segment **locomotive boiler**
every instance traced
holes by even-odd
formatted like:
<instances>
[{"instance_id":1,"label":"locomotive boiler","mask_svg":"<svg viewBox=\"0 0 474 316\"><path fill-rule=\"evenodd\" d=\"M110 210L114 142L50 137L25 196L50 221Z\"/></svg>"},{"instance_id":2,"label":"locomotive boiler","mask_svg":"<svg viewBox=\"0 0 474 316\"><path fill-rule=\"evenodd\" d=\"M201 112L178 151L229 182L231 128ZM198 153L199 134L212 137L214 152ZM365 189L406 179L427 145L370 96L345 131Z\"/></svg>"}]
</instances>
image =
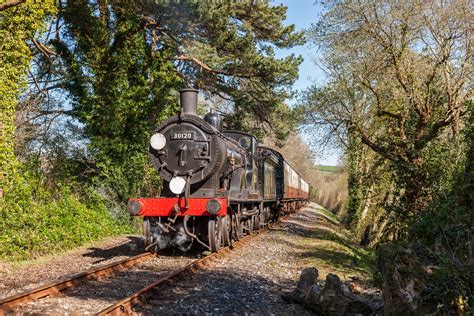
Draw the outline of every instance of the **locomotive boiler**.
<instances>
[{"instance_id":1,"label":"locomotive boiler","mask_svg":"<svg viewBox=\"0 0 474 316\"><path fill-rule=\"evenodd\" d=\"M292 189L302 191L300 195L290 195L285 189L284 159L279 153L268 148L258 147L256 138L250 134L239 131L223 131L223 124L221 116L212 110L201 119L197 114L198 91L193 89L180 90L180 113L163 122L155 129L150 141L149 153L152 163L162 178L164 186L159 198L138 198L130 199L127 206L128 212L133 216L144 216L143 230L147 249L152 251L169 247L176 247L186 252L195 242L212 251L216 251L223 245L229 245L232 240L238 240L242 235L262 227L278 217L282 211L289 211L301 205L307 198L307 188L303 179L297 175L292 184Z\"/></svg>"}]
</instances>

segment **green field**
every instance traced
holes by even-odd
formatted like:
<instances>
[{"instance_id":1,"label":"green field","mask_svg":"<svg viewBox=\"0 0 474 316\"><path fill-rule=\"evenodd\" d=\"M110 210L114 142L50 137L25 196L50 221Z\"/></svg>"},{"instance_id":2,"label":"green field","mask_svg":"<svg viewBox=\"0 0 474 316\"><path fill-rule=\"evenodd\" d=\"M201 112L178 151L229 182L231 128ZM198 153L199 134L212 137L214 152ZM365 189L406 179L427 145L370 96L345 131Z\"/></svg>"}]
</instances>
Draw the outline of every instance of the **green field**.
<instances>
[{"instance_id":1,"label":"green field","mask_svg":"<svg viewBox=\"0 0 474 316\"><path fill-rule=\"evenodd\" d=\"M339 166L333 166L317 165L315 168L318 170L326 172L337 172L342 168Z\"/></svg>"}]
</instances>

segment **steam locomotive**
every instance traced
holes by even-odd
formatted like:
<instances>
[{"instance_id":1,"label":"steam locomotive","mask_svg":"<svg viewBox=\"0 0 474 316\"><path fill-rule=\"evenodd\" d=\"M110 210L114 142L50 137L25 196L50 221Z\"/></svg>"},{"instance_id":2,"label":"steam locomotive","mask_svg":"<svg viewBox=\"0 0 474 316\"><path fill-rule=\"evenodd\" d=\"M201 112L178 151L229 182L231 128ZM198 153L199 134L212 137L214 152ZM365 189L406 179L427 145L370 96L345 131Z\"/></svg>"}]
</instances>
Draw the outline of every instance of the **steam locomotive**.
<instances>
[{"instance_id":1,"label":"steam locomotive","mask_svg":"<svg viewBox=\"0 0 474 316\"><path fill-rule=\"evenodd\" d=\"M232 241L261 228L276 220L283 213L288 213L302 206L308 199L309 186L303 179L278 151L262 146L258 146L256 138L251 134L233 130L223 131L223 124L221 116L212 110L201 119L197 114L198 91L193 89L180 90L181 113L165 121L156 128L150 140L149 153L154 166L164 181L164 187L159 198L137 198L129 199L127 209L131 216L140 216L144 217L143 230L147 250L153 251L173 247L187 252L195 242L212 251L216 251L223 245L230 245Z\"/></svg>"}]
</instances>

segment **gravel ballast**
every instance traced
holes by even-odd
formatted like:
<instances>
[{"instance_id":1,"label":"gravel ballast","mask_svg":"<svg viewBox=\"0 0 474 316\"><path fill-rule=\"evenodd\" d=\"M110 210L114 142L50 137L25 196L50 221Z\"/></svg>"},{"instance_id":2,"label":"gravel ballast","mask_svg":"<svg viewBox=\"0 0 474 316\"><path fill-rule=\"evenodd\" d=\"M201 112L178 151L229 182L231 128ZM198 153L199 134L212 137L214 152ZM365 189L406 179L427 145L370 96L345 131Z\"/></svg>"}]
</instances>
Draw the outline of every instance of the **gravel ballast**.
<instances>
[{"instance_id":1,"label":"gravel ballast","mask_svg":"<svg viewBox=\"0 0 474 316\"><path fill-rule=\"evenodd\" d=\"M281 293L293 288L303 268L313 265L320 269L320 261L329 263L321 271L321 280L326 272L338 273L342 280L360 279L360 275L355 278L351 268L340 269L336 267L332 268L332 260L325 252L323 257L313 242L320 240L319 232L331 231L335 223L326 222L319 213L317 204L310 204L285 219L266 232L255 236L249 241L227 254L221 256L210 264L198 270L191 276L178 281L159 292L144 305L136 307L136 311L145 315L206 314L210 315L235 314L279 315L283 314L308 315L312 314L299 305L286 303L281 298ZM55 297L42 299L25 305L17 312L39 314L87 314L94 313L135 292L156 280L160 276L185 265L196 259L196 255L180 256L172 255L152 259L109 278L89 282L83 286L66 291ZM107 240L92 247L76 250L54 258L48 258L20 267L8 267L0 276L0 298L12 295L53 281L59 278L138 254L141 247L139 236L123 236ZM378 290L355 284L359 291L373 297L380 294Z\"/></svg>"},{"instance_id":2,"label":"gravel ballast","mask_svg":"<svg viewBox=\"0 0 474 316\"><path fill-rule=\"evenodd\" d=\"M4 298L10 296L53 282L61 278L102 266L139 254L142 242L140 236L131 236L119 236L111 237L101 241L95 242L87 246L75 249L55 256L43 257L32 261L19 264L12 264L0 263L0 298Z\"/></svg>"},{"instance_id":3,"label":"gravel ballast","mask_svg":"<svg viewBox=\"0 0 474 316\"><path fill-rule=\"evenodd\" d=\"M34 301L29 302L16 309L16 312L22 314L52 315L63 314L78 314L82 315L91 314L95 314L99 311L108 307L118 301L142 289L160 277L165 275L196 260L196 256L182 257L184 256L165 255L148 260L136 266L103 279L85 282L81 286L63 291L58 296L48 297Z\"/></svg>"},{"instance_id":4,"label":"gravel ballast","mask_svg":"<svg viewBox=\"0 0 474 316\"><path fill-rule=\"evenodd\" d=\"M136 308L136 311L145 315L172 315L181 314L218 315L223 314L252 315L311 315L312 313L299 305L286 303L281 298L282 290L287 290L293 288L300 275L302 269L308 265L305 256L310 256L312 252L308 252L307 237L314 235L314 231L322 228L318 216L317 205L310 204L273 227L267 232L257 236L249 242L214 263L199 270L189 279L177 283L167 290L163 290L146 304ZM339 272L327 270L325 272Z\"/></svg>"},{"instance_id":5,"label":"gravel ballast","mask_svg":"<svg viewBox=\"0 0 474 316\"><path fill-rule=\"evenodd\" d=\"M115 236L99 242L95 242L86 247L83 247L60 254L54 256L44 257L31 261L19 264L0 263L0 298L4 298L10 296L48 284L63 277L68 276L124 259L139 254L142 242L140 236Z\"/></svg>"}]
</instances>

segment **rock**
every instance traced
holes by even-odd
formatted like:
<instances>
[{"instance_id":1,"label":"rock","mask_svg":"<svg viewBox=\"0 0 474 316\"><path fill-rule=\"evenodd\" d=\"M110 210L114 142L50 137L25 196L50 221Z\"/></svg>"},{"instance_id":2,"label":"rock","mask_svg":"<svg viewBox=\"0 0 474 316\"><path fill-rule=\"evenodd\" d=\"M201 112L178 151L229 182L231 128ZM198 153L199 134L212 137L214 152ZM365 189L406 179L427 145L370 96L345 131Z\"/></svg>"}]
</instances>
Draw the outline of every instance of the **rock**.
<instances>
[{"instance_id":1,"label":"rock","mask_svg":"<svg viewBox=\"0 0 474 316\"><path fill-rule=\"evenodd\" d=\"M296 288L293 292L288 292L282 293L281 297L286 301L301 304L306 308L315 312L321 315L369 315L373 313L373 309L369 302L352 292L345 284L343 284L338 276L333 274L327 274L326 281L324 287L320 288L317 283L318 272L316 268L305 268L301 275Z\"/></svg>"},{"instance_id":2,"label":"rock","mask_svg":"<svg viewBox=\"0 0 474 316\"><path fill-rule=\"evenodd\" d=\"M337 275L331 274L327 274L325 285L322 290L316 305L318 305L319 311L325 315L369 315L374 311L368 302L359 296L351 292L349 288L344 284L341 281Z\"/></svg>"},{"instance_id":3,"label":"rock","mask_svg":"<svg viewBox=\"0 0 474 316\"><path fill-rule=\"evenodd\" d=\"M305 268L301 273L299 281L297 282L296 289L302 293L303 295L307 295L310 289L316 282L318 278L319 274L317 269L313 267L309 267L311 268Z\"/></svg>"},{"instance_id":4,"label":"rock","mask_svg":"<svg viewBox=\"0 0 474 316\"><path fill-rule=\"evenodd\" d=\"M322 290L320 287L315 284L312 286L311 286L310 290L307 296L306 297L306 301L311 302L319 301L318 300L321 294Z\"/></svg>"},{"instance_id":5,"label":"rock","mask_svg":"<svg viewBox=\"0 0 474 316\"><path fill-rule=\"evenodd\" d=\"M314 286L317 288L316 282L319 274L317 269L313 267L303 269L294 291L283 291L281 295L282 299L286 301L295 303L304 304L306 298L310 293Z\"/></svg>"}]
</instances>

